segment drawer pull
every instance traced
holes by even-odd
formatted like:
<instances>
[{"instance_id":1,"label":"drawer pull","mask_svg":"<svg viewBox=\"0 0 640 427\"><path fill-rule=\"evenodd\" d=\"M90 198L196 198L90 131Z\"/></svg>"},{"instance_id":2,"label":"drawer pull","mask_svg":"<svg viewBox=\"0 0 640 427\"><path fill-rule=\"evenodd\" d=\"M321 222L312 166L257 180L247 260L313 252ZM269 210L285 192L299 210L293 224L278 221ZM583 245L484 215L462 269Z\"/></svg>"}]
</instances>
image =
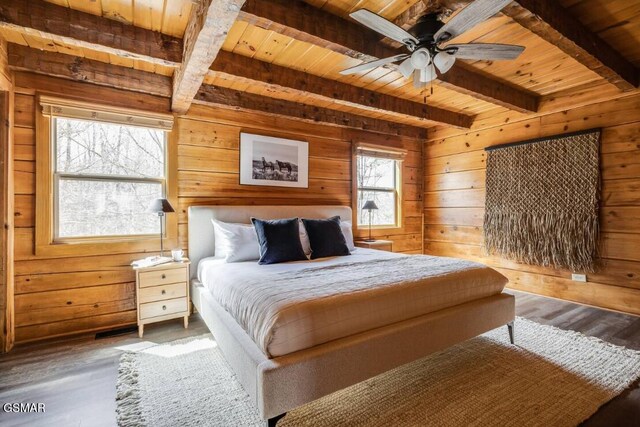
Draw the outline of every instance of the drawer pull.
<instances>
[{"instance_id":1,"label":"drawer pull","mask_svg":"<svg viewBox=\"0 0 640 427\"><path fill-rule=\"evenodd\" d=\"M163 305L162 308L164 310L166 310L167 306L166 308L166 305Z\"/></svg>"},{"instance_id":2,"label":"drawer pull","mask_svg":"<svg viewBox=\"0 0 640 427\"><path fill-rule=\"evenodd\" d=\"M161 277L162 279L166 279L166 274L162 274Z\"/></svg>"},{"instance_id":3,"label":"drawer pull","mask_svg":"<svg viewBox=\"0 0 640 427\"><path fill-rule=\"evenodd\" d=\"M162 295L165 295L166 294L166 290L163 289L161 292Z\"/></svg>"}]
</instances>

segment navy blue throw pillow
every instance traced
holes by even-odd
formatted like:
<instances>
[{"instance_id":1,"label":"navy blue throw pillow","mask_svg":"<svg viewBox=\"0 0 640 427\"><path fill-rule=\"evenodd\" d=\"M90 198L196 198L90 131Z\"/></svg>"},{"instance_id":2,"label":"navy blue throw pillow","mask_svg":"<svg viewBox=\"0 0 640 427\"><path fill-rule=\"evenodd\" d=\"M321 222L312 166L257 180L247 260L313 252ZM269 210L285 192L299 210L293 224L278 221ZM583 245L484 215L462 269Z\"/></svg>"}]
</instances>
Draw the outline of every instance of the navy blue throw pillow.
<instances>
[{"instance_id":1,"label":"navy blue throw pillow","mask_svg":"<svg viewBox=\"0 0 640 427\"><path fill-rule=\"evenodd\" d=\"M250 218L255 228L260 248L260 258L258 263L262 265L293 261L307 260L300 241L298 218L273 220L263 220Z\"/></svg>"},{"instance_id":2,"label":"navy blue throw pillow","mask_svg":"<svg viewBox=\"0 0 640 427\"><path fill-rule=\"evenodd\" d=\"M345 238L340 226L340 216L335 216L331 218L319 220L309 219L302 219L309 238L311 250L311 259L316 259L325 257L351 255L347 246Z\"/></svg>"}]
</instances>

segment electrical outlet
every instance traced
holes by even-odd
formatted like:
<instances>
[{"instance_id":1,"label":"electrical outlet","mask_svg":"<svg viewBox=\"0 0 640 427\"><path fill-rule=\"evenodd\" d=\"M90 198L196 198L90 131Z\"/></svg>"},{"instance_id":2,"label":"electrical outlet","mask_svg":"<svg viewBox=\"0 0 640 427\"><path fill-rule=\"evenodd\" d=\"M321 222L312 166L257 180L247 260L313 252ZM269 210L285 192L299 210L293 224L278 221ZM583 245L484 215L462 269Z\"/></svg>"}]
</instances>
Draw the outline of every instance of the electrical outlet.
<instances>
[{"instance_id":1,"label":"electrical outlet","mask_svg":"<svg viewBox=\"0 0 640 427\"><path fill-rule=\"evenodd\" d=\"M574 281L587 283L587 278L586 274L580 274L572 273L572 280Z\"/></svg>"}]
</instances>

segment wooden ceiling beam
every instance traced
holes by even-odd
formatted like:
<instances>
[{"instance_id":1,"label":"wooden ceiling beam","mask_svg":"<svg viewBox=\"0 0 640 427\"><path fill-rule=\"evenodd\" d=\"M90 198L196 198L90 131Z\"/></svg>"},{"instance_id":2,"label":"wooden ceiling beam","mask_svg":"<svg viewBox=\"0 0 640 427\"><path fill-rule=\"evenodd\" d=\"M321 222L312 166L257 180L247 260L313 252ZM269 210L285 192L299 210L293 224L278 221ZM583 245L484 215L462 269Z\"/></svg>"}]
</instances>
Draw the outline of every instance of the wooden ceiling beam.
<instances>
[{"instance_id":1,"label":"wooden ceiling beam","mask_svg":"<svg viewBox=\"0 0 640 427\"><path fill-rule=\"evenodd\" d=\"M349 57L366 61L396 55L401 52L379 43L379 35L351 21L332 14L299 0L247 0L237 19L261 28L274 31L297 40L305 42L331 50Z\"/></svg>"},{"instance_id":2,"label":"wooden ceiling beam","mask_svg":"<svg viewBox=\"0 0 640 427\"><path fill-rule=\"evenodd\" d=\"M194 103L235 110L265 113L270 115L296 119L313 123L320 123L335 126L363 130L385 134L403 136L419 139L426 139L427 129L392 122L314 106L288 101L211 85L204 84L195 96Z\"/></svg>"},{"instance_id":3,"label":"wooden ceiling beam","mask_svg":"<svg viewBox=\"0 0 640 427\"><path fill-rule=\"evenodd\" d=\"M524 27L558 48L623 91L635 90L638 86L640 72L634 65L597 35L575 18L555 0L517 0L503 9L503 13L513 19Z\"/></svg>"},{"instance_id":4,"label":"wooden ceiling beam","mask_svg":"<svg viewBox=\"0 0 640 427\"><path fill-rule=\"evenodd\" d=\"M210 66L216 57L245 0L201 0L193 9L185 33L183 41L184 45L183 62L179 68L174 74L172 105L172 111L182 114L186 113L195 95L199 89Z\"/></svg>"},{"instance_id":5,"label":"wooden ceiling beam","mask_svg":"<svg viewBox=\"0 0 640 427\"><path fill-rule=\"evenodd\" d=\"M99 85L160 96L168 98L172 93L171 78L153 73L143 71L59 53L43 51L15 44L8 44L8 57L9 65L12 70L33 72L76 81L93 83Z\"/></svg>"},{"instance_id":6,"label":"wooden ceiling beam","mask_svg":"<svg viewBox=\"0 0 640 427\"><path fill-rule=\"evenodd\" d=\"M172 92L170 77L64 54L53 52L45 52L19 45L9 44L8 57L10 67L18 75L44 75L78 82L94 84L102 86L160 96L166 99L170 97ZM404 136L419 139L426 139L427 129L359 115L251 94L208 85L202 85L193 102L198 104L211 105L228 109L253 111L311 122L369 131L389 135ZM21 74L20 72L37 73L35 74ZM53 78L46 81L51 84ZM58 87L61 83L52 83Z\"/></svg>"},{"instance_id":7,"label":"wooden ceiling beam","mask_svg":"<svg viewBox=\"0 0 640 427\"><path fill-rule=\"evenodd\" d=\"M347 56L365 61L396 55L401 52L382 43L378 34L352 21L331 14L298 0L247 0L237 19L261 28L274 31L287 36L322 47ZM440 78L445 87L474 97L478 99L524 113L537 111L537 96L457 64ZM389 64L390 69L396 67Z\"/></svg>"},{"instance_id":8,"label":"wooden ceiling beam","mask_svg":"<svg viewBox=\"0 0 640 427\"><path fill-rule=\"evenodd\" d=\"M438 0L419 0L412 5L393 20L396 25L406 30L410 29L414 25L418 22L419 18L427 14L441 12L443 9Z\"/></svg>"},{"instance_id":9,"label":"wooden ceiling beam","mask_svg":"<svg viewBox=\"0 0 640 427\"><path fill-rule=\"evenodd\" d=\"M269 63L225 51L221 51L211 67L212 71L219 74L226 74L230 79L239 81L244 80L250 84L259 84L266 85L275 92L282 93L293 93L301 95L313 94L322 99L344 105L384 113L390 113L430 122L434 124L443 124L459 128L470 128L474 117L459 113L438 108L376 92Z\"/></svg>"},{"instance_id":10,"label":"wooden ceiling beam","mask_svg":"<svg viewBox=\"0 0 640 427\"><path fill-rule=\"evenodd\" d=\"M182 40L167 35L76 10L40 0L0 0L0 27L26 34L52 40L52 45L57 41L71 46L99 51L122 57L142 60L151 63L174 67L182 61Z\"/></svg>"},{"instance_id":11,"label":"wooden ceiling beam","mask_svg":"<svg viewBox=\"0 0 640 427\"><path fill-rule=\"evenodd\" d=\"M623 91L633 90L639 86L640 80L640 71L630 62L572 15L555 0L517 0L504 7L502 13L546 41L555 46L580 63ZM469 5L473 0L438 0L442 6L454 11Z\"/></svg>"},{"instance_id":12,"label":"wooden ceiling beam","mask_svg":"<svg viewBox=\"0 0 640 427\"><path fill-rule=\"evenodd\" d=\"M402 28L408 30L416 24L421 17L427 14L441 12L443 9L437 0L419 0L412 5L393 20L393 23ZM379 38L383 43L396 48L399 48L403 45L389 38L380 36Z\"/></svg>"}]
</instances>

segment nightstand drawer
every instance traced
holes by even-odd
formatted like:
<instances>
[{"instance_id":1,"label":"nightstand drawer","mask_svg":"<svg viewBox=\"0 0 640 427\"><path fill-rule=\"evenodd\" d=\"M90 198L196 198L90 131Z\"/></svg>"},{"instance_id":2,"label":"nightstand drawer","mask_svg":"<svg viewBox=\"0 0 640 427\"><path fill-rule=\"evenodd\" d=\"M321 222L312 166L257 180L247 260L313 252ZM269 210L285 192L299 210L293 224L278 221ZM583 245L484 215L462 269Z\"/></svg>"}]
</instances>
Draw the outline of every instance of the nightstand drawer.
<instances>
[{"instance_id":1,"label":"nightstand drawer","mask_svg":"<svg viewBox=\"0 0 640 427\"><path fill-rule=\"evenodd\" d=\"M172 269L167 269L155 271L141 272L139 275L139 284L140 288L181 282L185 282L187 280L185 268L174 268Z\"/></svg>"},{"instance_id":2,"label":"nightstand drawer","mask_svg":"<svg viewBox=\"0 0 640 427\"><path fill-rule=\"evenodd\" d=\"M151 286L139 289L139 303L145 303L170 299L182 297L186 297L187 293L187 286L186 282L156 286Z\"/></svg>"},{"instance_id":3,"label":"nightstand drawer","mask_svg":"<svg viewBox=\"0 0 640 427\"><path fill-rule=\"evenodd\" d=\"M144 319L167 315L175 313L186 312L188 305L187 298L183 297L184 298L179 298L162 301L140 304L139 310L140 312L140 319Z\"/></svg>"}]
</instances>

